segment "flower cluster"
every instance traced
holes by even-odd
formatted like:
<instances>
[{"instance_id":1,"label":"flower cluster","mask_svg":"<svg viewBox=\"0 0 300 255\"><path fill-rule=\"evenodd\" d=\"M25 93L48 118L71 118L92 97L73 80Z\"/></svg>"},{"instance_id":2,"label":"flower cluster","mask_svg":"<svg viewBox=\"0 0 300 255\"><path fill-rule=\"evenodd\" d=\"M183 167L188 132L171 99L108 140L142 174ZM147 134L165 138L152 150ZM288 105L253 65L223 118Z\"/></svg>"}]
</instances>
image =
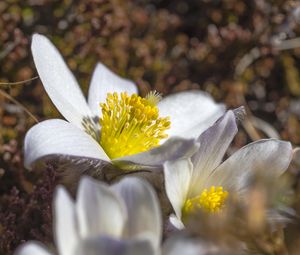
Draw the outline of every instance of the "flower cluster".
<instances>
[{"instance_id":1,"label":"flower cluster","mask_svg":"<svg viewBox=\"0 0 300 255\"><path fill-rule=\"evenodd\" d=\"M55 161L60 158L66 158L75 164L72 159L83 159L98 164L110 164L123 170L125 174L134 174L141 170L163 172L166 194L174 212L162 215L161 206L163 202L149 183L137 177L126 177L110 186L86 176L81 177L75 202L64 187L58 186L54 198L54 211L55 241L58 254L62 255L87 254L167 254L213 254L219 250L215 245L201 240L172 234L182 232L199 212L215 217L223 214L230 206L230 202L234 199L247 206L252 181L258 174L269 180L276 180L286 171L292 159L293 153L291 143L275 139L267 139L254 142L240 149L223 162L225 154L238 130L237 123L240 111L225 111L223 104L216 104L209 95L198 91L182 92L163 98L156 92L151 92L145 97L138 95L138 89L134 83L118 76L102 64L98 64L92 77L87 102L75 79L57 50L47 38L37 34L33 36L32 47L33 58L40 78L51 100L67 121L56 119L43 121L30 129L25 138L24 154L26 167L33 168L39 163ZM16 251L16 255L40 255L53 254L51 250L36 242L30 242L23 245ZM268 212L279 217L277 209L269 207ZM163 232L167 240L162 244ZM168 219L163 224L163 217Z\"/></svg>"}]
</instances>

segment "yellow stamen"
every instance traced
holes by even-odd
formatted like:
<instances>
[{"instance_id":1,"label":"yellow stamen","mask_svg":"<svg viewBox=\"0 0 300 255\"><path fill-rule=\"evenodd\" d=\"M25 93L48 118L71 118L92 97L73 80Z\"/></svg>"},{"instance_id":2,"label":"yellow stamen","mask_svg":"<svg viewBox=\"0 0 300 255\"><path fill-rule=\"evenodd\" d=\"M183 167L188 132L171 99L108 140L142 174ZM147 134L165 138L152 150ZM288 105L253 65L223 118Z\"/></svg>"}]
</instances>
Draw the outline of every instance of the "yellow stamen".
<instances>
[{"instance_id":1,"label":"yellow stamen","mask_svg":"<svg viewBox=\"0 0 300 255\"><path fill-rule=\"evenodd\" d=\"M155 94L154 94L149 98L143 98L135 94L130 96L126 93L115 93L107 95L106 102L101 104L102 112L102 116L100 119L100 125L102 126L100 139L100 143L106 153L111 159L134 154L148 150L159 145L160 140L167 137L164 131L170 128L170 121L168 117L164 118L159 118L159 111L154 100Z\"/></svg>"},{"instance_id":2,"label":"yellow stamen","mask_svg":"<svg viewBox=\"0 0 300 255\"><path fill-rule=\"evenodd\" d=\"M182 213L184 217L189 214L194 212L199 209L202 209L207 212L212 213L219 212L224 206L226 200L228 196L228 192L227 191L223 191L223 187L219 186L217 187L213 186L212 185L208 191L208 189L204 189L202 193L200 195L190 199L187 199L185 203L183 208Z\"/></svg>"}]
</instances>

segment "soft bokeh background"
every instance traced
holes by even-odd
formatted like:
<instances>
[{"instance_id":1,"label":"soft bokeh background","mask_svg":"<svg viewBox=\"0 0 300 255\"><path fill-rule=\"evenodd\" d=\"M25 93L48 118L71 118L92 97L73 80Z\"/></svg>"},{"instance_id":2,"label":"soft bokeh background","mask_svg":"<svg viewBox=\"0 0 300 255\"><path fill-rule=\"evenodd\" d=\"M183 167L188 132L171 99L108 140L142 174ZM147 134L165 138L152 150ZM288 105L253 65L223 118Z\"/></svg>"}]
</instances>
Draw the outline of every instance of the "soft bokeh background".
<instances>
[{"instance_id":1,"label":"soft bokeh background","mask_svg":"<svg viewBox=\"0 0 300 255\"><path fill-rule=\"evenodd\" d=\"M248 116L235 140L232 150L253 140L271 136L289 140L295 145L300 145L300 76L299 72L300 60L300 38L300 6L297 1L231 0L167 0L163 1L137 0L126 1L116 0L6 0L0 2L0 82L12 82L30 79L37 75L34 67L30 50L31 37L33 33L40 33L49 37L62 53L69 66L75 74L86 94L92 71L97 61L101 61L117 73L138 83L142 95L154 89L165 95L178 91L193 89L201 89L213 95L217 102L225 102L228 108L234 108L244 104L248 112ZM46 94L38 78L22 84L0 85L0 245L0 254L10 254L21 242L31 239L36 239L48 243L52 241L51 214L52 192L58 178L51 167L40 173L30 172L23 168L22 157L22 146L25 133L35 123L34 119L24 111L24 107L40 121L49 118L60 116Z\"/></svg>"}]
</instances>

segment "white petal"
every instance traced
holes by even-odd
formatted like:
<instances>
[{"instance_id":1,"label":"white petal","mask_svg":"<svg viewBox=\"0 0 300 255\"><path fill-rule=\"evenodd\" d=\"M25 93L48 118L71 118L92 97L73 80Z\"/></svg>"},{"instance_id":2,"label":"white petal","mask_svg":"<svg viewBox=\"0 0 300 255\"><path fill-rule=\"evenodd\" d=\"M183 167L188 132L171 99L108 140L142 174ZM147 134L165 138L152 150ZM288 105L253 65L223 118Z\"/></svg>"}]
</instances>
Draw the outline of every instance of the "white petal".
<instances>
[{"instance_id":1,"label":"white petal","mask_svg":"<svg viewBox=\"0 0 300 255\"><path fill-rule=\"evenodd\" d=\"M56 191L54 198L54 216L55 238L57 247L60 254L65 255L73 255L78 242L78 235L77 222L75 210L75 205L72 199L66 190L61 186L59 186Z\"/></svg>"},{"instance_id":2,"label":"white petal","mask_svg":"<svg viewBox=\"0 0 300 255\"><path fill-rule=\"evenodd\" d=\"M172 237L166 241L163 247L162 255L199 255L218 254L222 254L218 248L218 247L208 242L202 241L198 239L190 237L184 236L174 236Z\"/></svg>"},{"instance_id":3,"label":"white petal","mask_svg":"<svg viewBox=\"0 0 300 255\"><path fill-rule=\"evenodd\" d=\"M221 162L228 147L232 141L238 130L237 129L236 121L234 113L231 111L229 111L211 127L204 131L198 139L200 146L199 150L193 155L192 160L193 165L194 169L192 176L191 190L192 192L191 196L196 196L200 193L204 183L212 172Z\"/></svg>"},{"instance_id":4,"label":"white petal","mask_svg":"<svg viewBox=\"0 0 300 255\"><path fill-rule=\"evenodd\" d=\"M206 93L199 91L190 91L180 92L166 97L161 100L158 105L161 116L170 116L171 122L171 128L166 132L171 136L178 136L188 138L197 138L201 133L215 122L225 111L224 105L220 104L216 104L211 97Z\"/></svg>"},{"instance_id":5,"label":"white petal","mask_svg":"<svg viewBox=\"0 0 300 255\"><path fill-rule=\"evenodd\" d=\"M164 164L164 168L165 184L166 193L171 203L177 217L181 220L181 214L182 208L186 200L191 180L191 176L193 171L193 165L189 159L182 159L184 160L169 161Z\"/></svg>"},{"instance_id":6,"label":"white petal","mask_svg":"<svg viewBox=\"0 0 300 255\"><path fill-rule=\"evenodd\" d=\"M27 133L25 138L24 147L25 167L30 168L34 162L47 156L59 154L59 155L88 157L91 158L100 159L105 161L109 161L109 159L99 144L90 136L75 126L65 121L57 119L53 119L51 120L44 121L32 127Z\"/></svg>"},{"instance_id":7,"label":"white petal","mask_svg":"<svg viewBox=\"0 0 300 255\"><path fill-rule=\"evenodd\" d=\"M112 160L117 164L124 168L134 169L135 165L139 170L141 166L153 167L159 167L163 165L167 161L172 161L178 159L191 157L199 148L199 144L193 139L188 139L190 140L179 138L174 137L169 139L164 143L160 146L145 152L119 158Z\"/></svg>"},{"instance_id":8,"label":"white petal","mask_svg":"<svg viewBox=\"0 0 300 255\"><path fill-rule=\"evenodd\" d=\"M54 104L63 116L69 121L80 127L83 117L91 116L90 110L78 84L74 76L68 68L59 52L51 42L44 36L38 34L34 34L32 40L32 46L31 46L34 62L43 85L49 96Z\"/></svg>"},{"instance_id":9,"label":"white petal","mask_svg":"<svg viewBox=\"0 0 300 255\"><path fill-rule=\"evenodd\" d=\"M52 253L48 252L42 245L37 242L30 241L30 242L25 243L24 245L20 246L14 254L17 255L52 255ZM62 255L64 255L63 253Z\"/></svg>"},{"instance_id":10,"label":"white petal","mask_svg":"<svg viewBox=\"0 0 300 255\"><path fill-rule=\"evenodd\" d=\"M106 235L114 237L119 237L122 235L127 215L125 207L122 201L110 190L108 186L103 183L98 182L88 177L83 177L80 182L77 197L76 209L78 218L80 233L82 238L90 238L102 235Z\"/></svg>"},{"instance_id":11,"label":"white petal","mask_svg":"<svg viewBox=\"0 0 300 255\"><path fill-rule=\"evenodd\" d=\"M132 81L122 78L111 71L105 66L101 63L98 63L94 71L91 82L89 90L88 101L89 106L92 111L96 116L100 116L101 113L100 104L106 101L107 93L118 92L116 93L126 92L130 95L134 93L138 93L137 87Z\"/></svg>"},{"instance_id":12,"label":"white petal","mask_svg":"<svg viewBox=\"0 0 300 255\"><path fill-rule=\"evenodd\" d=\"M122 180L111 188L119 194L119 196L123 198L128 212L128 220L127 224L126 233L129 239L137 238L141 240L150 238L149 242L150 241L157 250L160 245L162 230L162 218L158 199L152 187L146 182L138 178L131 177L127 177Z\"/></svg>"},{"instance_id":13,"label":"white petal","mask_svg":"<svg viewBox=\"0 0 300 255\"><path fill-rule=\"evenodd\" d=\"M75 254L73 255L132 255L154 255L156 254L153 248L149 242L141 240L120 240L109 237L102 237L86 240L81 241L79 244Z\"/></svg>"},{"instance_id":14,"label":"white petal","mask_svg":"<svg viewBox=\"0 0 300 255\"><path fill-rule=\"evenodd\" d=\"M291 143L274 139L266 139L254 142L246 146L239 150L218 167L212 175L208 184L208 186L213 185L222 185L229 190L244 191L247 187L251 178L256 171L261 174L270 178L277 178L286 170L289 165L292 158L292 148Z\"/></svg>"},{"instance_id":15,"label":"white petal","mask_svg":"<svg viewBox=\"0 0 300 255\"><path fill-rule=\"evenodd\" d=\"M169 218L170 223L176 228L180 230L185 228L184 224L183 223L180 218L179 219L176 215L172 214L171 214Z\"/></svg>"},{"instance_id":16,"label":"white petal","mask_svg":"<svg viewBox=\"0 0 300 255\"><path fill-rule=\"evenodd\" d=\"M287 207L282 206L282 208L269 208L266 213L267 213L266 217L271 226L273 225L275 228L275 225L279 223L285 225L294 221L295 217L297 217L296 214L297 214L295 210L290 207L285 206Z\"/></svg>"}]
</instances>

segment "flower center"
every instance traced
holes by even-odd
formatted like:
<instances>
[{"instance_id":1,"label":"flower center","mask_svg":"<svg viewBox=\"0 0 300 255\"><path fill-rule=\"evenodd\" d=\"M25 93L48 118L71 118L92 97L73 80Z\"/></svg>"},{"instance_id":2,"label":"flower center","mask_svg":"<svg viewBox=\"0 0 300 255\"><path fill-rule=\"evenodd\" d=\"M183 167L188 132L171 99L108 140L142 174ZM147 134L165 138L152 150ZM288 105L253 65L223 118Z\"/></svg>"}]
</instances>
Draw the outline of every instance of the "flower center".
<instances>
[{"instance_id":1,"label":"flower center","mask_svg":"<svg viewBox=\"0 0 300 255\"><path fill-rule=\"evenodd\" d=\"M183 217L191 213L193 213L198 209L202 209L207 212L212 213L219 212L224 206L224 205L229 193L228 192L223 190L223 187L219 186L218 187L212 186L208 189L204 189L202 193L200 195L190 199L187 199L183 207L182 213Z\"/></svg>"},{"instance_id":2,"label":"flower center","mask_svg":"<svg viewBox=\"0 0 300 255\"><path fill-rule=\"evenodd\" d=\"M160 119L157 104L159 100L159 95L156 93L150 93L145 99L135 94L129 96L126 92L118 94L119 93L107 94L106 103L100 104L102 111L102 116L100 119L100 125L102 126L100 138L100 144L111 159L134 154L146 151L159 145L160 140L167 137L164 131L170 128L170 121L168 117Z\"/></svg>"}]
</instances>

